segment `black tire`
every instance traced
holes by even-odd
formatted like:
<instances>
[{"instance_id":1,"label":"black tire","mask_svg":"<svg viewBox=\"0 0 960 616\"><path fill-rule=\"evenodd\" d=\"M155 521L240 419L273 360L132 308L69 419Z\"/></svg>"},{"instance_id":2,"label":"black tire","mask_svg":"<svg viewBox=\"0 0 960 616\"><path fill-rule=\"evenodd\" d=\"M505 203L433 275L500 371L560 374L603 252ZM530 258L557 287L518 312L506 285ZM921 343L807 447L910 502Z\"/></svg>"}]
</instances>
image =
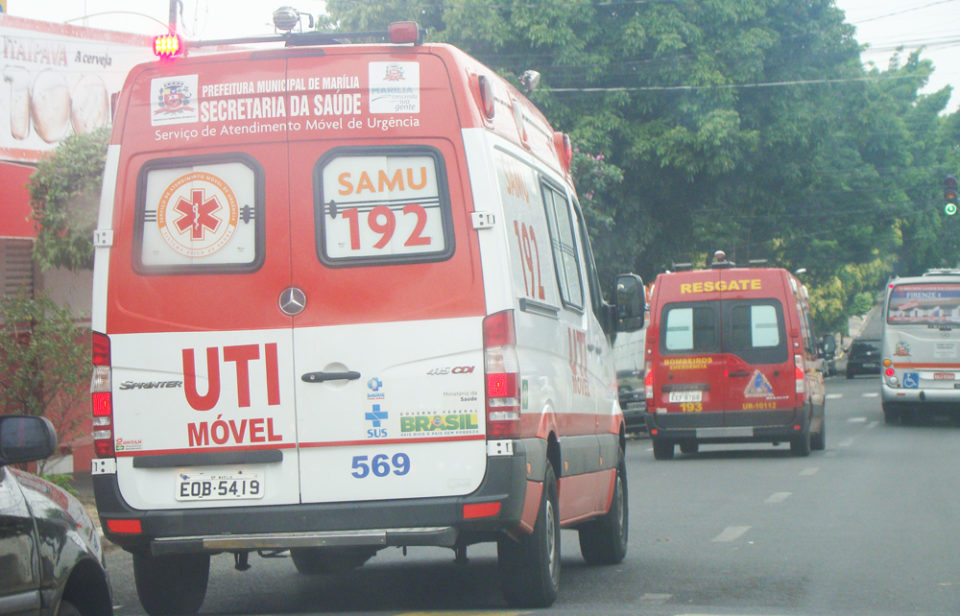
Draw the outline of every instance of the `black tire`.
<instances>
[{"instance_id":1,"label":"black tire","mask_svg":"<svg viewBox=\"0 0 960 616\"><path fill-rule=\"evenodd\" d=\"M557 505L558 499L557 484L553 468L548 462L546 470L537 520L532 534L525 534L516 540L508 536L501 537L498 543L498 564L503 595L510 606L528 608L544 608L553 604L558 594L560 573L560 529Z\"/></svg>"},{"instance_id":2,"label":"black tire","mask_svg":"<svg viewBox=\"0 0 960 616\"><path fill-rule=\"evenodd\" d=\"M848 369L847 368L846 374L846 378L849 379L853 379L854 377L854 373Z\"/></svg>"},{"instance_id":3,"label":"black tire","mask_svg":"<svg viewBox=\"0 0 960 616\"><path fill-rule=\"evenodd\" d=\"M609 511L601 517L579 528L579 543L584 560L590 564L602 564L607 565L620 563L626 556L629 531L628 498L625 464L621 452L621 461L617 469L613 495Z\"/></svg>"},{"instance_id":4,"label":"black tire","mask_svg":"<svg viewBox=\"0 0 960 616\"><path fill-rule=\"evenodd\" d=\"M820 431L812 435L810 443L812 450L821 451L825 449L826 424L825 417L824 417L822 422Z\"/></svg>"},{"instance_id":5,"label":"black tire","mask_svg":"<svg viewBox=\"0 0 960 616\"><path fill-rule=\"evenodd\" d=\"M669 460L674 458L674 444L672 441L660 439L653 439L653 448L654 458L657 460Z\"/></svg>"},{"instance_id":6,"label":"black tire","mask_svg":"<svg viewBox=\"0 0 960 616\"><path fill-rule=\"evenodd\" d=\"M790 448L791 452L794 456L801 457L809 456L811 449L811 432L810 432L809 423L801 432L801 433L790 440Z\"/></svg>"},{"instance_id":7,"label":"black tire","mask_svg":"<svg viewBox=\"0 0 960 616\"><path fill-rule=\"evenodd\" d=\"M138 597L145 611L151 616L184 615L195 614L200 608L204 600L209 576L209 554L193 554L157 557L133 553L133 568Z\"/></svg>"},{"instance_id":8,"label":"black tire","mask_svg":"<svg viewBox=\"0 0 960 616\"><path fill-rule=\"evenodd\" d=\"M681 441L679 444L680 451L684 454L696 454L699 450L699 443L696 441Z\"/></svg>"},{"instance_id":9,"label":"black tire","mask_svg":"<svg viewBox=\"0 0 960 616\"><path fill-rule=\"evenodd\" d=\"M299 548L291 548L290 555L295 567L299 573L307 575L342 573L362 566L368 559L374 555L375 551L360 549Z\"/></svg>"},{"instance_id":10,"label":"black tire","mask_svg":"<svg viewBox=\"0 0 960 616\"><path fill-rule=\"evenodd\" d=\"M70 602L66 600L62 600L59 607L57 611L57 616L83 616L79 609Z\"/></svg>"}]
</instances>

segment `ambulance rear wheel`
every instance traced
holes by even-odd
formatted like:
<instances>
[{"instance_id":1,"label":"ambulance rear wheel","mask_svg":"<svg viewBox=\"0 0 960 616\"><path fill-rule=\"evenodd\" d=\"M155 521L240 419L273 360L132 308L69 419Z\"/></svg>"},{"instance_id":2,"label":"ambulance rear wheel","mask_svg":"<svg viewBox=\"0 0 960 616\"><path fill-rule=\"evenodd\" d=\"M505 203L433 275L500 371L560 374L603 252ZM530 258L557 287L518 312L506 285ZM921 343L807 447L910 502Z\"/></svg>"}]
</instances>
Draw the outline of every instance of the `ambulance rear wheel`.
<instances>
[{"instance_id":1,"label":"ambulance rear wheel","mask_svg":"<svg viewBox=\"0 0 960 616\"><path fill-rule=\"evenodd\" d=\"M133 570L138 597L144 609L150 616L181 615L196 614L204 601L209 575L209 554L193 554L156 557L144 554L133 553Z\"/></svg>"},{"instance_id":2,"label":"ambulance rear wheel","mask_svg":"<svg viewBox=\"0 0 960 616\"><path fill-rule=\"evenodd\" d=\"M557 505L558 497L556 477L551 465L547 464L539 510L533 533L523 535L517 540L505 535L498 542L498 564L503 595L510 606L529 608L547 607L553 604L558 594L560 573L560 529Z\"/></svg>"},{"instance_id":3,"label":"ambulance rear wheel","mask_svg":"<svg viewBox=\"0 0 960 616\"><path fill-rule=\"evenodd\" d=\"M654 458L657 460L669 460L674 458L674 444L672 441L659 439L653 439L653 448Z\"/></svg>"},{"instance_id":4,"label":"ambulance rear wheel","mask_svg":"<svg viewBox=\"0 0 960 616\"><path fill-rule=\"evenodd\" d=\"M627 488L625 464L621 453L621 461L617 469L610 509L605 515L579 528L579 543L584 560L590 564L616 564L621 562L626 555L629 530L628 517Z\"/></svg>"}]
</instances>

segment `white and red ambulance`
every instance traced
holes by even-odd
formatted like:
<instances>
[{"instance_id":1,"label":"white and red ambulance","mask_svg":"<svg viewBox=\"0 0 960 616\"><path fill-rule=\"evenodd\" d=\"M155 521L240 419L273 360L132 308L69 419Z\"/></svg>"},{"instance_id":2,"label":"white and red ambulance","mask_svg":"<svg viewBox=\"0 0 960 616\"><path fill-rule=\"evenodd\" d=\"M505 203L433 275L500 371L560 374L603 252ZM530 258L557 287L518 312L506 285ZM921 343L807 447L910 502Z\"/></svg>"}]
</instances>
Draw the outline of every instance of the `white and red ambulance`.
<instances>
[{"instance_id":1,"label":"white and red ambulance","mask_svg":"<svg viewBox=\"0 0 960 616\"><path fill-rule=\"evenodd\" d=\"M251 551L288 549L299 572L314 573L358 566L385 546L447 546L462 559L469 543L497 541L504 596L511 605L552 604L559 585L560 528L577 528L587 562L618 563L626 554L627 518L624 431L610 341L616 330L642 326L642 287L623 277L616 309L604 302L570 172L571 145L520 92L485 66L450 45L421 43L416 23L392 25L387 43L298 45L297 35L286 35L287 47L181 57L138 66L129 75L117 104L95 243L93 385L95 498L107 537L132 553L138 594L149 614L196 612L204 600L211 554L231 552L242 570Z\"/></svg>"}]
</instances>

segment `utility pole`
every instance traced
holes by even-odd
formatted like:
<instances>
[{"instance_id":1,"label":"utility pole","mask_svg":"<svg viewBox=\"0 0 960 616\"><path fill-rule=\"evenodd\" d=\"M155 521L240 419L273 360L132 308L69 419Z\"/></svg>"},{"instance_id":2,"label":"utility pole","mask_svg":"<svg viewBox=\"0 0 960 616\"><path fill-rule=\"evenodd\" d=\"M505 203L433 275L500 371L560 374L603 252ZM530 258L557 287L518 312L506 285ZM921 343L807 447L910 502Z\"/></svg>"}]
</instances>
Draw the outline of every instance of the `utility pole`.
<instances>
[{"instance_id":1,"label":"utility pole","mask_svg":"<svg viewBox=\"0 0 960 616\"><path fill-rule=\"evenodd\" d=\"M169 0L169 28L171 33L175 33L177 28L176 18L177 6L181 0Z\"/></svg>"}]
</instances>

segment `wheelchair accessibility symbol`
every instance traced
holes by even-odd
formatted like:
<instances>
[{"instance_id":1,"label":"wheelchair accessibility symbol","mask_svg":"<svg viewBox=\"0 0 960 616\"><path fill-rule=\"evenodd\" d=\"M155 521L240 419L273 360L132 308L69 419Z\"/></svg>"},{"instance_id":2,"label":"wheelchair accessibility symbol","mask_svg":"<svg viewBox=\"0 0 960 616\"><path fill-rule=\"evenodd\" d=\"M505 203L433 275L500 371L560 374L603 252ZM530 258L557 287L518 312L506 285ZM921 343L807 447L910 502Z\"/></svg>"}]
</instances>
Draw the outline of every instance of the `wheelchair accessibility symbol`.
<instances>
[{"instance_id":1,"label":"wheelchair accessibility symbol","mask_svg":"<svg viewBox=\"0 0 960 616\"><path fill-rule=\"evenodd\" d=\"M919 385L919 377L918 373L909 372L904 374L902 384L904 388L916 389Z\"/></svg>"}]
</instances>

